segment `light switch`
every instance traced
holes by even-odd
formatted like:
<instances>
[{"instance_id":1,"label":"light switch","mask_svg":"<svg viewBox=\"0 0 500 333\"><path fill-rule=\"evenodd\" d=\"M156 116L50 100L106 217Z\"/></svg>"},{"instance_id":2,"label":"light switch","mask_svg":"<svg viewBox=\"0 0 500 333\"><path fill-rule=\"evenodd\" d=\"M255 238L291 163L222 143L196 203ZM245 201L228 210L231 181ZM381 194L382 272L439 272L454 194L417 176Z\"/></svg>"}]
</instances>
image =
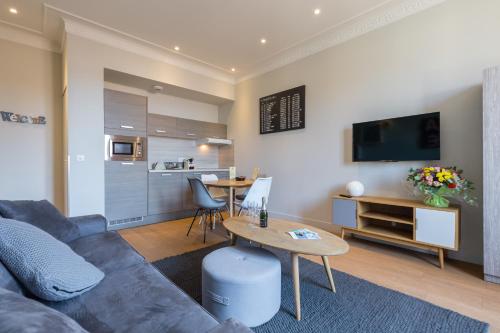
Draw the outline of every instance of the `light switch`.
<instances>
[{"instance_id":1,"label":"light switch","mask_svg":"<svg viewBox=\"0 0 500 333\"><path fill-rule=\"evenodd\" d=\"M85 155L76 155L76 160L77 162L81 162L85 161Z\"/></svg>"}]
</instances>

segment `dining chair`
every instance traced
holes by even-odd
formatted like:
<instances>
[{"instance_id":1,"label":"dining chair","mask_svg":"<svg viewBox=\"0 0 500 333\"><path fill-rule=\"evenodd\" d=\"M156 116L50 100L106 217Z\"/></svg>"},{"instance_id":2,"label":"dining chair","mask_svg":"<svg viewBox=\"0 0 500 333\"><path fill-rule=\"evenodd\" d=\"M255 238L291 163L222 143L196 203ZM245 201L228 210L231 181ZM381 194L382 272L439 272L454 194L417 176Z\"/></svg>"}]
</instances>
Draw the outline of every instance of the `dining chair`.
<instances>
[{"instance_id":1,"label":"dining chair","mask_svg":"<svg viewBox=\"0 0 500 333\"><path fill-rule=\"evenodd\" d=\"M204 238L203 242L206 243L206 234L207 226L210 222L214 225L216 214L218 214L220 220L224 221L220 210L226 207L226 201L222 199L214 199L210 194L208 190L203 183L200 178L188 178L188 179L193 196L193 203L197 209L187 233L187 237L188 236L197 217L200 214L203 225L204 231ZM211 221L207 221L207 215L210 220Z\"/></svg>"},{"instance_id":2,"label":"dining chair","mask_svg":"<svg viewBox=\"0 0 500 333\"><path fill-rule=\"evenodd\" d=\"M257 178L252 185L248 191L246 196L241 204L236 204L240 206L238 214L239 217L241 215L243 210L248 210L252 202L254 206L261 208L262 204L262 198L265 197L267 203L269 197L272 181L272 177L268 177L266 178Z\"/></svg>"},{"instance_id":3,"label":"dining chair","mask_svg":"<svg viewBox=\"0 0 500 333\"><path fill-rule=\"evenodd\" d=\"M249 189L249 187L242 192L236 194L235 197L236 200L243 201L248 193ZM251 179L254 180L258 178L260 174L260 168L258 167L254 167L252 173Z\"/></svg>"},{"instance_id":4,"label":"dining chair","mask_svg":"<svg viewBox=\"0 0 500 333\"><path fill-rule=\"evenodd\" d=\"M209 189L209 192L213 198L221 198L225 199L229 196L228 195L223 188L215 188L217 187ZM215 182L219 180L219 178L214 174L201 174L201 179L203 183L212 181Z\"/></svg>"}]
</instances>

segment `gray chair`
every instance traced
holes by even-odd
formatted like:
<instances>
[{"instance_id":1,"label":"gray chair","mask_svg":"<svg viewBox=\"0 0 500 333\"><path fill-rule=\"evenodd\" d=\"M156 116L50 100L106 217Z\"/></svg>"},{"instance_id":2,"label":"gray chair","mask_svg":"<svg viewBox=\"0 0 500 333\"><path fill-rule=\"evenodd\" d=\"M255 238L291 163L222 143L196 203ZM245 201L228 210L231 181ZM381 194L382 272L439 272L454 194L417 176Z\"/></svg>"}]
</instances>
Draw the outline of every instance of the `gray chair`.
<instances>
[{"instance_id":1,"label":"gray chair","mask_svg":"<svg viewBox=\"0 0 500 333\"><path fill-rule=\"evenodd\" d=\"M207 221L207 214L211 222L217 213L221 221L224 220L221 213L221 209L224 209L226 206L226 201L221 199L213 199L208 190L203 183L200 178L188 178L189 183L192 191L193 197L193 202L197 209L194 217L187 233L187 237L188 236L197 217L201 212L201 221L204 222L204 244L206 241L206 231L209 221Z\"/></svg>"}]
</instances>

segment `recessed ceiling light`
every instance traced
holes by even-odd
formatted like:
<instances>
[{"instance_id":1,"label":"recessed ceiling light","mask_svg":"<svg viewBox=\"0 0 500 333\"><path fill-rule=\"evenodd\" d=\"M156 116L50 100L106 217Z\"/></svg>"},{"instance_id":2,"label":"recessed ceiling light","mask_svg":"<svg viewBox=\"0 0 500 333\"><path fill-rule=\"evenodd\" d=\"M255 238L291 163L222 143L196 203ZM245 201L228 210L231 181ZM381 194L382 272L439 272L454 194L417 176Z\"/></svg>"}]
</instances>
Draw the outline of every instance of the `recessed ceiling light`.
<instances>
[{"instance_id":1,"label":"recessed ceiling light","mask_svg":"<svg viewBox=\"0 0 500 333\"><path fill-rule=\"evenodd\" d=\"M234 72L237 70L235 68L231 68L231 71Z\"/></svg>"},{"instance_id":2,"label":"recessed ceiling light","mask_svg":"<svg viewBox=\"0 0 500 333\"><path fill-rule=\"evenodd\" d=\"M180 47L178 46L174 46L174 50L176 51L180 51Z\"/></svg>"},{"instance_id":3,"label":"recessed ceiling light","mask_svg":"<svg viewBox=\"0 0 500 333\"><path fill-rule=\"evenodd\" d=\"M266 44L267 42L268 41L264 38L261 38L260 43L262 44Z\"/></svg>"},{"instance_id":4,"label":"recessed ceiling light","mask_svg":"<svg viewBox=\"0 0 500 333\"><path fill-rule=\"evenodd\" d=\"M314 9L313 13L316 15L319 15L321 13L321 9L319 8L315 8L317 9Z\"/></svg>"},{"instance_id":5,"label":"recessed ceiling light","mask_svg":"<svg viewBox=\"0 0 500 333\"><path fill-rule=\"evenodd\" d=\"M9 7L9 12L13 14L18 14L18 10L16 8L12 7L10 9Z\"/></svg>"}]
</instances>

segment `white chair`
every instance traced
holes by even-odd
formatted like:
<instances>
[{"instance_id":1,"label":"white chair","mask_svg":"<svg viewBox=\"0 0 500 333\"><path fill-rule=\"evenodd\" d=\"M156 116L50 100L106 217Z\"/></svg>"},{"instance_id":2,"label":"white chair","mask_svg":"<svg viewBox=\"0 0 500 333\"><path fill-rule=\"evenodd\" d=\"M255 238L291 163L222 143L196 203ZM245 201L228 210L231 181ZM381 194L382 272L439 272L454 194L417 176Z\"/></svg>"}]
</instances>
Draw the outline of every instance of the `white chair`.
<instances>
[{"instance_id":1,"label":"white chair","mask_svg":"<svg viewBox=\"0 0 500 333\"><path fill-rule=\"evenodd\" d=\"M252 202L255 207L261 208L262 204L262 198L265 197L266 202L268 202L272 181L272 176L267 178L257 178L252 185L249 190L245 198L241 204L239 204L240 208L238 215L241 215L243 209L248 210Z\"/></svg>"},{"instance_id":2,"label":"white chair","mask_svg":"<svg viewBox=\"0 0 500 333\"><path fill-rule=\"evenodd\" d=\"M223 188L215 188L213 187L209 189L209 191L210 195L214 198L226 198L228 195ZM201 176L201 180L203 183L207 182L218 181L218 179L217 175L213 174L202 174Z\"/></svg>"}]
</instances>

